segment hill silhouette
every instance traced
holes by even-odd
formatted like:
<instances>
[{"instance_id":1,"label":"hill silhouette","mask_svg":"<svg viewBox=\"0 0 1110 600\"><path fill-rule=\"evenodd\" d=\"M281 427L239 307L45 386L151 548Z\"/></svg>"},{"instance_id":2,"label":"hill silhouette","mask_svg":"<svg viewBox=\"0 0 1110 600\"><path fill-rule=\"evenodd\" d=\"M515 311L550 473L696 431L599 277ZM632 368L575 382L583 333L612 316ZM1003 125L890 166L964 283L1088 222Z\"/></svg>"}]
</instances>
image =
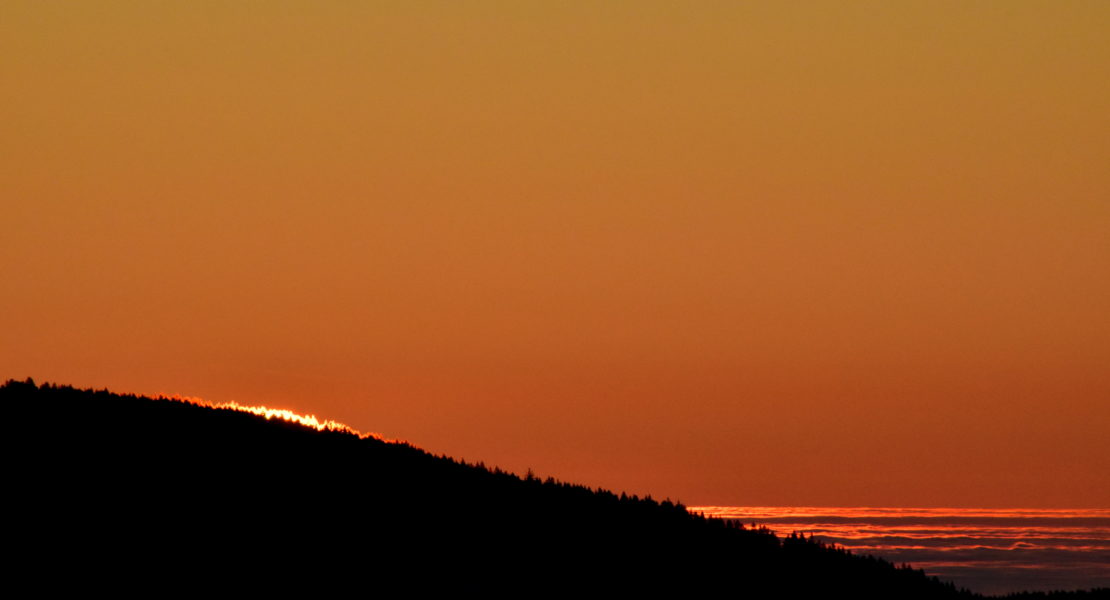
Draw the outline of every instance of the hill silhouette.
<instances>
[{"instance_id":1,"label":"hill silhouette","mask_svg":"<svg viewBox=\"0 0 1110 600\"><path fill-rule=\"evenodd\" d=\"M748 597L959 598L975 596L914 570L871 557L857 556L796 535L781 540L768 531L688 513L681 505L506 472L430 454L406 443L389 442L343 430L321 430L295 423L177 400L80 389L10 380L0 388L4 425L7 546L17 551L7 568L41 577L59 574L124 590L136 580L203 590L212 585L257 592L310 584L317 591L343 592L400 587L413 591L477 591L490 595L678 593Z\"/></svg>"}]
</instances>

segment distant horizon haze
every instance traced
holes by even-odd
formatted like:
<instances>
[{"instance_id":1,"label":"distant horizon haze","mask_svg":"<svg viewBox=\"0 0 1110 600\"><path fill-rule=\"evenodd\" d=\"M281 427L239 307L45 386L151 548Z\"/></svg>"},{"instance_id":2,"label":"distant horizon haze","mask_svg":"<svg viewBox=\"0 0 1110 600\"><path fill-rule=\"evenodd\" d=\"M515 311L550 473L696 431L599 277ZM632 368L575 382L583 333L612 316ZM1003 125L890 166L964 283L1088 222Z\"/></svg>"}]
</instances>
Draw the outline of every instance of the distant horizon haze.
<instances>
[{"instance_id":1,"label":"distant horizon haze","mask_svg":"<svg viewBox=\"0 0 1110 600\"><path fill-rule=\"evenodd\" d=\"M691 511L768 528L781 537L797 532L849 550L857 554L874 554L897 564L908 563L932 575L979 593L993 594L1070 589L1110 588L1110 509L922 509L808 507L690 507Z\"/></svg>"}]
</instances>

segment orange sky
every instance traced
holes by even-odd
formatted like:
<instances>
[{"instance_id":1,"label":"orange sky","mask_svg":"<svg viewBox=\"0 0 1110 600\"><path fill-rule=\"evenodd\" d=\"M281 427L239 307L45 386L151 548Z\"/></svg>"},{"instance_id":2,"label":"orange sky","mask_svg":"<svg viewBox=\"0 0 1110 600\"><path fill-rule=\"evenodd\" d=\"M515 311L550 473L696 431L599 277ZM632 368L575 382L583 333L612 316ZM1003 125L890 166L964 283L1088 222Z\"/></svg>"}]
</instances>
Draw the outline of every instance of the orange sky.
<instances>
[{"instance_id":1,"label":"orange sky","mask_svg":"<svg viewBox=\"0 0 1110 600\"><path fill-rule=\"evenodd\" d=\"M1110 507L1110 3L1102 2L421 2L4 2L0 12L0 209L6 222L0 240L0 376L275 406L313 413L453 456L694 504Z\"/></svg>"}]
</instances>

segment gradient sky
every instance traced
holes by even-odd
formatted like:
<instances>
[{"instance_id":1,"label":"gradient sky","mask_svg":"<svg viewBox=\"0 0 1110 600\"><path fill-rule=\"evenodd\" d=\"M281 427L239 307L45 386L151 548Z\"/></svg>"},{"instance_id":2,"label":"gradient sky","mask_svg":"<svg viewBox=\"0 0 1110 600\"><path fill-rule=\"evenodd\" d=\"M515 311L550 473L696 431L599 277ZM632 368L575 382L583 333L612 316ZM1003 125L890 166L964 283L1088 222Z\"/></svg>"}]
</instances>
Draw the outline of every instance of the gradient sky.
<instances>
[{"instance_id":1,"label":"gradient sky","mask_svg":"<svg viewBox=\"0 0 1110 600\"><path fill-rule=\"evenodd\" d=\"M4 2L0 7L0 275L0 376L276 406L313 413L457 457L691 504L1108 507L1110 497L1110 3L1102 1L874 2L123 2Z\"/></svg>"}]
</instances>

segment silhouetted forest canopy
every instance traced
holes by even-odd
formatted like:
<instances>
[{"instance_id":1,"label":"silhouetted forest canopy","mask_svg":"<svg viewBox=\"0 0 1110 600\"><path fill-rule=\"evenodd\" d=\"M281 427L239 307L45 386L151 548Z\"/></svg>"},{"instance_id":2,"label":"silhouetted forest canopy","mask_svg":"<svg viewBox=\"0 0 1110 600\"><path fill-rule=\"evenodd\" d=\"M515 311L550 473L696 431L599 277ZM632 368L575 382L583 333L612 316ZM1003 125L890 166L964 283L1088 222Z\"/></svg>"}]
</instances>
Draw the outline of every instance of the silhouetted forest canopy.
<instances>
[{"instance_id":1,"label":"silhouetted forest canopy","mask_svg":"<svg viewBox=\"0 0 1110 600\"><path fill-rule=\"evenodd\" d=\"M322 431L293 423L187 402L36 383L28 379L0 386L5 434L9 547L20 550L9 569L54 572L120 588L129 574L195 586L217 581L251 589L277 589L310 581L322 591L349 591L384 585L420 590L472 590L497 595L533 595L540 592L709 594L759 598L789 595L867 598L969 598L975 596L913 569L868 556L858 556L800 535L780 539L768 531L689 513L683 505L512 473L430 454L406 443L389 442L344 431Z\"/></svg>"}]
</instances>

